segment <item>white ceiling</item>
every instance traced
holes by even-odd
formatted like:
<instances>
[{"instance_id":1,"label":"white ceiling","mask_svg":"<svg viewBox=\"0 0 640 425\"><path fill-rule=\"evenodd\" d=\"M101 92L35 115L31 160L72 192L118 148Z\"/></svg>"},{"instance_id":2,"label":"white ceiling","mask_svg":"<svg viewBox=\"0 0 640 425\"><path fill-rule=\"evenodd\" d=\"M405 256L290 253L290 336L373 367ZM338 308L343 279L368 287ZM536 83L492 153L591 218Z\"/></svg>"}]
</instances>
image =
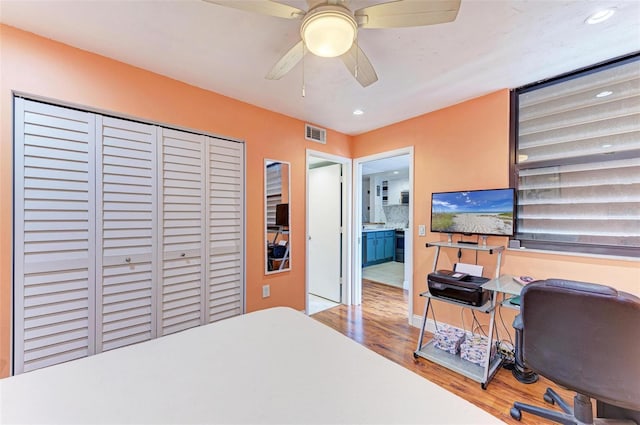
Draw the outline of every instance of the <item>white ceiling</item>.
<instances>
[{"instance_id":1,"label":"white ceiling","mask_svg":"<svg viewBox=\"0 0 640 425\"><path fill-rule=\"evenodd\" d=\"M223 7L197 0L146 1L142 0L47 0L0 0L0 22L13 26L271 110L351 135L358 134L504 88L513 88L632 52L640 50L640 0L563 1L559 0L463 0L457 19L451 23L425 27L393 29L361 29L358 42L376 69L379 81L364 89L356 82L338 58L328 59L307 55L304 62L305 98L301 96L303 65L299 64L281 80L271 81L263 78L280 56L299 40L299 21L275 18ZM584 25L587 16L603 7L616 7L618 12L609 20L599 25ZM381 2L373 0L351 0L351 9ZM302 9L308 9L305 0L282 1ZM351 112L358 107L365 111L363 116L354 116Z\"/></svg>"}]
</instances>

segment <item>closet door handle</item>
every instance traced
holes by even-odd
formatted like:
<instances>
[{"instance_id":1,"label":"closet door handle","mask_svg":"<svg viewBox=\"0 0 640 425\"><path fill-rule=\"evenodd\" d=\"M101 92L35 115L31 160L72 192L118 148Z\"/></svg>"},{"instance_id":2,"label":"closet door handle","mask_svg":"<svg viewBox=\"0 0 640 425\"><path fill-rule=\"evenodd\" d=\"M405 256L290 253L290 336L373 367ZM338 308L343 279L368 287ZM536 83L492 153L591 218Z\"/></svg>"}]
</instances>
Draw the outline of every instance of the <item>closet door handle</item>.
<instances>
[{"instance_id":1,"label":"closet door handle","mask_svg":"<svg viewBox=\"0 0 640 425\"><path fill-rule=\"evenodd\" d=\"M125 258L125 262L128 263L132 262L131 261L131 259L132 258L129 257Z\"/></svg>"},{"instance_id":2,"label":"closet door handle","mask_svg":"<svg viewBox=\"0 0 640 425\"><path fill-rule=\"evenodd\" d=\"M186 255L186 253L181 253L181 257L185 257Z\"/></svg>"}]
</instances>

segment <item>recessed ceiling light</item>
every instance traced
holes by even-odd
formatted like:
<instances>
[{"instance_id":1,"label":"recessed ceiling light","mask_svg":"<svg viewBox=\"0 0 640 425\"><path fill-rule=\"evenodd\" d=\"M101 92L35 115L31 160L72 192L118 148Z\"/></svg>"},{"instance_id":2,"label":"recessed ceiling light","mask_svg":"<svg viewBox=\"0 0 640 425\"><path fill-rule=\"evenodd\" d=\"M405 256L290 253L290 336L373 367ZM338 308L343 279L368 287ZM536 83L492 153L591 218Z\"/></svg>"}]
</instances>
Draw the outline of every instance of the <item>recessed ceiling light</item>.
<instances>
[{"instance_id":1,"label":"recessed ceiling light","mask_svg":"<svg viewBox=\"0 0 640 425\"><path fill-rule=\"evenodd\" d=\"M364 111L360 109L356 109L353 111L353 115L360 116L358 115L363 115L364 113Z\"/></svg>"},{"instance_id":2,"label":"recessed ceiling light","mask_svg":"<svg viewBox=\"0 0 640 425\"><path fill-rule=\"evenodd\" d=\"M604 144L603 143L602 148L609 148L613 146L612 144Z\"/></svg>"},{"instance_id":3,"label":"recessed ceiling light","mask_svg":"<svg viewBox=\"0 0 640 425\"><path fill-rule=\"evenodd\" d=\"M608 91L603 91L599 93L594 97L598 98L601 98L606 97L614 93L613 92L606 90Z\"/></svg>"},{"instance_id":4,"label":"recessed ceiling light","mask_svg":"<svg viewBox=\"0 0 640 425\"><path fill-rule=\"evenodd\" d=\"M585 21L588 24L597 24L603 22L608 19L615 13L615 9L605 9L594 13L588 17Z\"/></svg>"},{"instance_id":5,"label":"recessed ceiling light","mask_svg":"<svg viewBox=\"0 0 640 425\"><path fill-rule=\"evenodd\" d=\"M399 174L399 171L393 171L393 174Z\"/></svg>"}]
</instances>

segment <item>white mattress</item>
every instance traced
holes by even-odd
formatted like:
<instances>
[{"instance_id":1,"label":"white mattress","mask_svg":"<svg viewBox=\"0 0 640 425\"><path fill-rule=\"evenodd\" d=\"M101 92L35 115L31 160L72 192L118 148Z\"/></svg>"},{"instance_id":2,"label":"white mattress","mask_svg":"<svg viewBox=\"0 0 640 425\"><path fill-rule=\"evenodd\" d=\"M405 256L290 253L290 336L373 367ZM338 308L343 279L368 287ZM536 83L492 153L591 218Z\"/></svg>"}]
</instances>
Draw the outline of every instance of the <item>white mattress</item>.
<instances>
[{"instance_id":1,"label":"white mattress","mask_svg":"<svg viewBox=\"0 0 640 425\"><path fill-rule=\"evenodd\" d=\"M311 318L289 308L275 308L245 315L132 346L0 380L0 423L181 423L348 424L352 423L493 424L502 422L468 402L373 352Z\"/></svg>"}]
</instances>

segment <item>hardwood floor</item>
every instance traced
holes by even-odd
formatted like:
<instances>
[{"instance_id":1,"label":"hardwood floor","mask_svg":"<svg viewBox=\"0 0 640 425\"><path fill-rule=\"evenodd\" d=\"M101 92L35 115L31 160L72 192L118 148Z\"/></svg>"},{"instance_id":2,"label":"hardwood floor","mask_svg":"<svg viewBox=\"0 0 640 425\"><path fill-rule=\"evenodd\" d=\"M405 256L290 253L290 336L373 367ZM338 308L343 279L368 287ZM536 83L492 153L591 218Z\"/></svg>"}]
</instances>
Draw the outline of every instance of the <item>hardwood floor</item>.
<instances>
[{"instance_id":1,"label":"hardwood floor","mask_svg":"<svg viewBox=\"0 0 640 425\"><path fill-rule=\"evenodd\" d=\"M528 385L518 382L512 375L510 370L500 369L484 391L477 382L422 358L414 359L413 353L416 349L419 329L409 325L407 319L407 295L403 290L374 282L363 280L363 304L359 306L348 306L342 305L317 313L311 317L333 328L363 345L465 399L507 423L514 424L541 424L554 423L523 412L521 422L516 421L510 417L509 411L514 401L523 401L529 404L550 407L541 399L546 387L553 387L568 403L572 404L573 394L541 377L537 383Z\"/></svg>"}]
</instances>

